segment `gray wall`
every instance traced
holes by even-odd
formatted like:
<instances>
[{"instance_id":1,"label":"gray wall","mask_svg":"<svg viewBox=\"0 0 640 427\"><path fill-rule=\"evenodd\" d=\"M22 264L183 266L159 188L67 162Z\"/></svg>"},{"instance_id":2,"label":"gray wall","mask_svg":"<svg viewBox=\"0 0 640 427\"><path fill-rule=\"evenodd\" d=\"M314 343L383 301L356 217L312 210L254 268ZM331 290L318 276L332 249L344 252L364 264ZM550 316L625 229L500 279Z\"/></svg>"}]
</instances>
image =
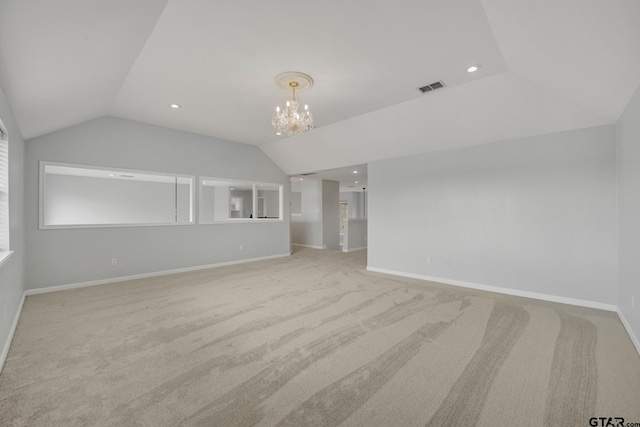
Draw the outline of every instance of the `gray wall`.
<instances>
[{"instance_id":1,"label":"gray wall","mask_svg":"<svg viewBox=\"0 0 640 427\"><path fill-rule=\"evenodd\" d=\"M294 214L300 214L301 212L301 205L302 201L301 192L299 191L292 191L290 196L291 198L291 213Z\"/></svg>"},{"instance_id":2,"label":"gray wall","mask_svg":"<svg viewBox=\"0 0 640 427\"><path fill-rule=\"evenodd\" d=\"M0 269L0 352L5 348L11 328L19 306L25 286L24 272L25 268L24 220L24 144L21 134L5 96L3 89L0 86L0 116L9 134L9 188L10 246L14 253Z\"/></svg>"},{"instance_id":3,"label":"gray wall","mask_svg":"<svg viewBox=\"0 0 640 427\"><path fill-rule=\"evenodd\" d=\"M361 189L360 191L348 192L340 192L340 202L347 202L348 218L365 218L365 208L364 204L365 198L364 193Z\"/></svg>"},{"instance_id":4,"label":"gray wall","mask_svg":"<svg viewBox=\"0 0 640 427\"><path fill-rule=\"evenodd\" d=\"M292 242L295 244L301 244L321 248L323 244L322 225L322 182L319 180L305 179L301 184L301 215L292 216Z\"/></svg>"},{"instance_id":5,"label":"gray wall","mask_svg":"<svg viewBox=\"0 0 640 427\"><path fill-rule=\"evenodd\" d=\"M367 219L361 218L352 218L345 221L344 238L344 242L343 251L349 252L348 251L360 249L367 247Z\"/></svg>"},{"instance_id":6,"label":"gray wall","mask_svg":"<svg viewBox=\"0 0 640 427\"><path fill-rule=\"evenodd\" d=\"M322 208L323 214L322 221L323 243L323 247L334 250L340 250L340 223L339 190L339 182L336 181L322 180Z\"/></svg>"},{"instance_id":7,"label":"gray wall","mask_svg":"<svg viewBox=\"0 0 640 427\"><path fill-rule=\"evenodd\" d=\"M264 206L265 210L264 214L271 218L277 218L280 213L279 200L280 202L280 194L278 190L258 190L258 197L264 197Z\"/></svg>"},{"instance_id":8,"label":"gray wall","mask_svg":"<svg viewBox=\"0 0 640 427\"><path fill-rule=\"evenodd\" d=\"M214 222L215 218L215 191L216 187L210 186L200 186L200 214L199 218L202 223L210 223Z\"/></svg>"},{"instance_id":9,"label":"gray wall","mask_svg":"<svg viewBox=\"0 0 640 427\"><path fill-rule=\"evenodd\" d=\"M26 144L25 174L26 180L26 237L29 250L27 264L27 282L29 289L90 281L289 253L290 248L288 209L283 222L102 228L47 230L38 230L38 162L42 160L138 170L278 183L285 185L285 195L289 194L289 181L279 168L256 147L110 117L105 117L30 140ZM117 266L111 266L111 258L118 258Z\"/></svg>"},{"instance_id":10,"label":"gray wall","mask_svg":"<svg viewBox=\"0 0 640 427\"><path fill-rule=\"evenodd\" d=\"M178 215L177 222L182 223L189 222L190 187L186 184L178 184L178 192L174 183L169 183L88 177L69 175L47 174L44 201L44 225L94 224L170 224L176 222L176 192L178 197Z\"/></svg>"},{"instance_id":11,"label":"gray wall","mask_svg":"<svg viewBox=\"0 0 640 427\"><path fill-rule=\"evenodd\" d=\"M292 216L292 243L322 248L326 247L335 250L340 250L339 199L339 183L335 181L305 179L301 184L301 214Z\"/></svg>"},{"instance_id":12,"label":"gray wall","mask_svg":"<svg viewBox=\"0 0 640 427\"><path fill-rule=\"evenodd\" d=\"M640 339L640 88L634 96L618 122L617 133L618 161L618 188L619 242L618 246L619 260L619 280L618 305L620 310L628 322L637 339ZM635 306L630 302L635 296Z\"/></svg>"},{"instance_id":13,"label":"gray wall","mask_svg":"<svg viewBox=\"0 0 640 427\"><path fill-rule=\"evenodd\" d=\"M373 162L368 165L369 218L368 265L372 267L512 289L611 304L617 304L617 279L615 125L599 127Z\"/></svg>"}]
</instances>

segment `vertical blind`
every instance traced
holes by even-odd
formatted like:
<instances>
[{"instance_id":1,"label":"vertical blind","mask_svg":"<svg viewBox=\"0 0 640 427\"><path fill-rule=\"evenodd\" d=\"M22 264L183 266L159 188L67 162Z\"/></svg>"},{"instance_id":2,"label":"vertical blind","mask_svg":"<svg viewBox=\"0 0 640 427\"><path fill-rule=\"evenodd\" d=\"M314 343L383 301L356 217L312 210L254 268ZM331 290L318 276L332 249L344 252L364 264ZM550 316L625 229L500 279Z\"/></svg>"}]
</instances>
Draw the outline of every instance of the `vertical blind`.
<instances>
[{"instance_id":1,"label":"vertical blind","mask_svg":"<svg viewBox=\"0 0 640 427\"><path fill-rule=\"evenodd\" d=\"M8 167L9 163L8 142L7 134L0 121L0 252L9 251L9 201L8 192L9 188L8 181Z\"/></svg>"}]
</instances>

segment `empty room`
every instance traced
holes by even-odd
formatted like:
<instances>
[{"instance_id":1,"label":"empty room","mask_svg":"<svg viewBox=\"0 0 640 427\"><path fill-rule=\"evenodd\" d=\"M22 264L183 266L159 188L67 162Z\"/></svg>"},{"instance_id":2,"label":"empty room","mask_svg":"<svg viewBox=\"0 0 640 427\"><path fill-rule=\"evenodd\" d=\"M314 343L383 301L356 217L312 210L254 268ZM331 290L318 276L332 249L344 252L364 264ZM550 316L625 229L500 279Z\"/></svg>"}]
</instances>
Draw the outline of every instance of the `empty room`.
<instances>
[{"instance_id":1,"label":"empty room","mask_svg":"<svg viewBox=\"0 0 640 427\"><path fill-rule=\"evenodd\" d=\"M0 426L640 426L640 3L635 0L437 0L284 2L177 0L0 0Z\"/></svg>"}]
</instances>

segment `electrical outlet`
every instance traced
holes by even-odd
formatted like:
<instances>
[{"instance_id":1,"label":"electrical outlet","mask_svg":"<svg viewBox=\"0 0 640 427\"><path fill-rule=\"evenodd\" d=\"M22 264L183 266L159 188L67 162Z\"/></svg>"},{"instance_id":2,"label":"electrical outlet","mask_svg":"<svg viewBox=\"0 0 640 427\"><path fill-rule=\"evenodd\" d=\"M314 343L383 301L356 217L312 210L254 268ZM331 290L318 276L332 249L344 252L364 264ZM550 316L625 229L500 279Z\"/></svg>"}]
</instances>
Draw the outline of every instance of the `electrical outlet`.
<instances>
[{"instance_id":1,"label":"electrical outlet","mask_svg":"<svg viewBox=\"0 0 640 427\"><path fill-rule=\"evenodd\" d=\"M432 257L427 257L426 260L427 264L432 264Z\"/></svg>"},{"instance_id":2,"label":"electrical outlet","mask_svg":"<svg viewBox=\"0 0 640 427\"><path fill-rule=\"evenodd\" d=\"M240 245L239 248L240 251L243 251L243 245Z\"/></svg>"},{"instance_id":3,"label":"electrical outlet","mask_svg":"<svg viewBox=\"0 0 640 427\"><path fill-rule=\"evenodd\" d=\"M451 266L451 262L450 259L444 259L444 264L448 266L449 267Z\"/></svg>"},{"instance_id":4,"label":"electrical outlet","mask_svg":"<svg viewBox=\"0 0 640 427\"><path fill-rule=\"evenodd\" d=\"M117 265L117 260L116 258L112 258L111 261L111 265L113 266Z\"/></svg>"}]
</instances>

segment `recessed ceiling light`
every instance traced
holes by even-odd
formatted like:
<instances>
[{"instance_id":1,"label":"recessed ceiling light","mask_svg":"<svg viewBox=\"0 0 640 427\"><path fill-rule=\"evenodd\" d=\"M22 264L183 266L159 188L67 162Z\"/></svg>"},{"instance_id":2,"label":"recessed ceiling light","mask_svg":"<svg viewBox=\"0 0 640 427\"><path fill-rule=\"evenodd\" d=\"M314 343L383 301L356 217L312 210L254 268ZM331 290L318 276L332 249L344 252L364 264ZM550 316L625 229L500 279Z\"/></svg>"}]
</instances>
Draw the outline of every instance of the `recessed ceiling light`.
<instances>
[{"instance_id":1,"label":"recessed ceiling light","mask_svg":"<svg viewBox=\"0 0 640 427\"><path fill-rule=\"evenodd\" d=\"M479 70L480 69L480 65L473 65L469 67L468 67L466 71L469 73L473 73Z\"/></svg>"},{"instance_id":2,"label":"recessed ceiling light","mask_svg":"<svg viewBox=\"0 0 640 427\"><path fill-rule=\"evenodd\" d=\"M280 136L283 134L280 132L275 132L275 135Z\"/></svg>"},{"instance_id":3,"label":"recessed ceiling light","mask_svg":"<svg viewBox=\"0 0 640 427\"><path fill-rule=\"evenodd\" d=\"M202 181L202 184L206 184L206 181Z\"/></svg>"},{"instance_id":4,"label":"recessed ceiling light","mask_svg":"<svg viewBox=\"0 0 640 427\"><path fill-rule=\"evenodd\" d=\"M180 109L181 107L181 105L173 103L174 104L170 104L169 106L174 109Z\"/></svg>"},{"instance_id":5,"label":"recessed ceiling light","mask_svg":"<svg viewBox=\"0 0 640 427\"><path fill-rule=\"evenodd\" d=\"M356 174L359 172L356 170L354 170L353 173Z\"/></svg>"},{"instance_id":6,"label":"recessed ceiling light","mask_svg":"<svg viewBox=\"0 0 640 427\"><path fill-rule=\"evenodd\" d=\"M110 177L114 177L114 174L110 173L109 175Z\"/></svg>"},{"instance_id":7,"label":"recessed ceiling light","mask_svg":"<svg viewBox=\"0 0 640 427\"><path fill-rule=\"evenodd\" d=\"M303 181L303 178L299 178L300 181Z\"/></svg>"},{"instance_id":8,"label":"recessed ceiling light","mask_svg":"<svg viewBox=\"0 0 640 427\"><path fill-rule=\"evenodd\" d=\"M358 181L355 181L356 184L358 184Z\"/></svg>"}]
</instances>

